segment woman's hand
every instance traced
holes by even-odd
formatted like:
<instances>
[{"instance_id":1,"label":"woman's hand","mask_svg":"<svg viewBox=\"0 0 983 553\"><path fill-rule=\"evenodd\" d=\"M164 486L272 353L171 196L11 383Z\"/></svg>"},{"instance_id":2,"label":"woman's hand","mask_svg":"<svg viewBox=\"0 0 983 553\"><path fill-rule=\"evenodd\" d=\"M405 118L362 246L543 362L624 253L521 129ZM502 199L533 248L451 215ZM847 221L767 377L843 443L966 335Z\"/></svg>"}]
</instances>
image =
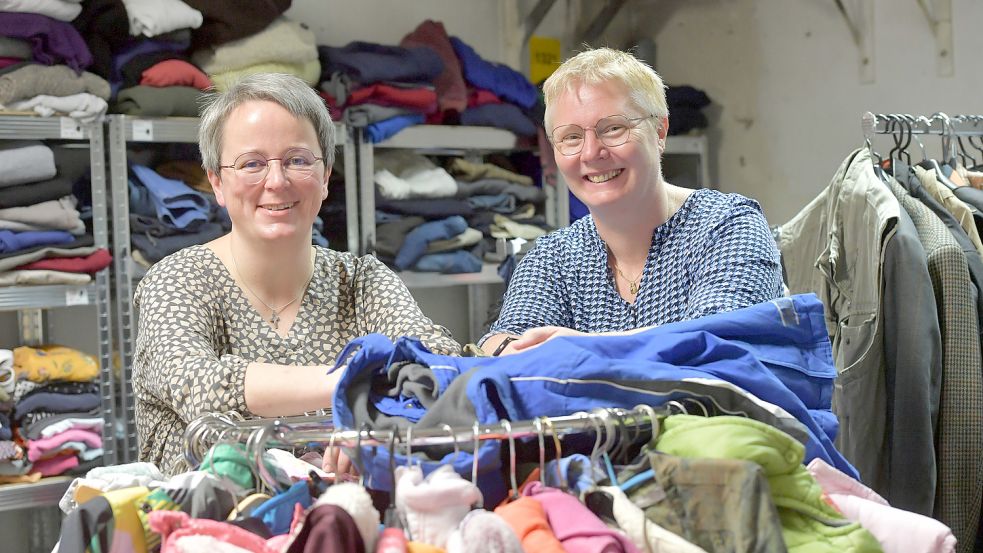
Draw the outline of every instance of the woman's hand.
<instances>
[{"instance_id":1,"label":"woman's hand","mask_svg":"<svg viewBox=\"0 0 983 553\"><path fill-rule=\"evenodd\" d=\"M322 469L330 475L334 475L334 479L335 483L354 480L358 476L358 472L354 465L346 454L338 447L329 447L324 454L322 462Z\"/></svg>"},{"instance_id":2,"label":"woman's hand","mask_svg":"<svg viewBox=\"0 0 983 553\"><path fill-rule=\"evenodd\" d=\"M586 333L565 327L551 326L533 328L526 331L517 339L510 343L506 349L502 352L502 355L516 353L536 347L549 340L561 336L579 336L586 335Z\"/></svg>"}]
</instances>

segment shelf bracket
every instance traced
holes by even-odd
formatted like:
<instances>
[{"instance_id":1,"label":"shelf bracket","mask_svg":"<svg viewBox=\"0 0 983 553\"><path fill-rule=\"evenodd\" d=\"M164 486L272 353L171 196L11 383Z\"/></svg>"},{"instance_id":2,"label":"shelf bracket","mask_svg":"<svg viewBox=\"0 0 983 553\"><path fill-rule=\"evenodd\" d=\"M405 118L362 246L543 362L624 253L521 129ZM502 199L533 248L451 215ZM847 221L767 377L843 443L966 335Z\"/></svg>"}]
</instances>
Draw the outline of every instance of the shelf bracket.
<instances>
[{"instance_id":1,"label":"shelf bracket","mask_svg":"<svg viewBox=\"0 0 983 553\"><path fill-rule=\"evenodd\" d=\"M951 0L917 0L929 24L935 39L935 51L937 75L941 77L950 77L954 75L954 62Z\"/></svg>"},{"instance_id":2,"label":"shelf bracket","mask_svg":"<svg viewBox=\"0 0 983 553\"><path fill-rule=\"evenodd\" d=\"M846 22L859 53L860 83L865 84L872 84L875 80L874 31L873 0L835 0L836 5ZM845 3L849 3L851 7L849 9Z\"/></svg>"},{"instance_id":3,"label":"shelf bracket","mask_svg":"<svg viewBox=\"0 0 983 553\"><path fill-rule=\"evenodd\" d=\"M607 0L601 9L578 37L574 44L578 46L585 43L590 44L600 36L625 4L627 0Z\"/></svg>"}]
</instances>

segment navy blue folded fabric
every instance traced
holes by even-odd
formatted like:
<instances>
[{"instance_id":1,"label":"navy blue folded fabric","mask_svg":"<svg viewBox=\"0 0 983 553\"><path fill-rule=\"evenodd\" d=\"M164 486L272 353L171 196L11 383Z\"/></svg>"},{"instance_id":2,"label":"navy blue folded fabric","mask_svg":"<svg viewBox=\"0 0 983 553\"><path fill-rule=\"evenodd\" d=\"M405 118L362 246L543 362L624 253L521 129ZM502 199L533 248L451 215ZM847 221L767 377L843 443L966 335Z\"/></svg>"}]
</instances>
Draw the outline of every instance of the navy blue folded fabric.
<instances>
[{"instance_id":1,"label":"navy blue folded fabric","mask_svg":"<svg viewBox=\"0 0 983 553\"><path fill-rule=\"evenodd\" d=\"M681 85L679 86L668 86L666 92L666 98L671 114L673 106L688 106L696 108L700 108L708 106L712 101L704 91L688 85Z\"/></svg>"},{"instance_id":2,"label":"navy blue folded fabric","mask_svg":"<svg viewBox=\"0 0 983 553\"><path fill-rule=\"evenodd\" d=\"M379 143L393 136L405 128L422 123L426 120L424 114L409 114L395 117L374 123L365 127L365 137L372 143Z\"/></svg>"},{"instance_id":3,"label":"navy blue folded fabric","mask_svg":"<svg viewBox=\"0 0 983 553\"><path fill-rule=\"evenodd\" d=\"M502 98L525 108L532 108L536 103L538 96L537 88L522 74L503 64L493 63L482 59L473 48L457 37L450 37L450 41L461 64L463 76L468 83L477 88L489 90Z\"/></svg>"},{"instance_id":4,"label":"navy blue folded fabric","mask_svg":"<svg viewBox=\"0 0 983 553\"><path fill-rule=\"evenodd\" d=\"M515 105L507 103L500 104L487 104L465 110L461 115L461 125L489 126L503 128L523 136L534 136L537 132L535 123L531 120Z\"/></svg>"},{"instance_id":5,"label":"navy blue folded fabric","mask_svg":"<svg viewBox=\"0 0 983 553\"><path fill-rule=\"evenodd\" d=\"M349 76L353 80L363 84L388 81L411 83L432 83L443 70L444 66L438 54L431 49L422 47L408 48L358 41L354 41L343 47L318 46L318 53L321 64L321 81L326 80L334 73L339 71Z\"/></svg>"},{"instance_id":6,"label":"navy blue folded fabric","mask_svg":"<svg viewBox=\"0 0 983 553\"><path fill-rule=\"evenodd\" d=\"M33 247L69 244L75 241L75 236L66 231L35 231L15 232L7 230L0 230L0 253L10 253L22 251Z\"/></svg>"},{"instance_id":7,"label":"navy blue folded fabric","mask_svg":"<svg viewBox=\"0 0 983 553\"><path fill-rule=\"evenodd\" d=\"M679 135L688 133L690 130L706 128L708 125L708 120L705 114L698 108L687 106L670 107L670 111L668 135Z\"/></svg>"}]
</instances>

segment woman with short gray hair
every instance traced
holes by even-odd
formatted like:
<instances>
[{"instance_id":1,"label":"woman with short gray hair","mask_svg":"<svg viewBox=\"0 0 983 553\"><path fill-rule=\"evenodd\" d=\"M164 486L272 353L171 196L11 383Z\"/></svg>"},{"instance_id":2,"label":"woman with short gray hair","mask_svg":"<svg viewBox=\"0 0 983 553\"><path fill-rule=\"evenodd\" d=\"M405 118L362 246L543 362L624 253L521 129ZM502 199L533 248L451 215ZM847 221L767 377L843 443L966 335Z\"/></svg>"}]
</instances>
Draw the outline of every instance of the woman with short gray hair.
<instances>
[{"instance_id":1,"label":"woman with short gray hair","mask_svg":"<svg viewBox=\"0 0 983 553\"><path fill-rule=\"evenodd\" d=\"M373 256L358 257L311 245L312 225L327 192L334 154L334 127L323 101L308 85L295 77L275 73L247 76L224 92L211 95L201 111L199 143L205 169L218 203L230 212L232 232L206 244L186 248L154 264L139 285L133 300L140 313L133 375L140 460L154 462L168 475L187 470L181 442L188 422L206 412L235 411L247 416L287 416L329 407L341 370L329 371L343 347L354 338L371 333L418 337L435 353L452 354L461 351L446 329L430 321L421 311L400 279ZM345 459L332 469L347 470Z\"/></svg>"}]
</instances>

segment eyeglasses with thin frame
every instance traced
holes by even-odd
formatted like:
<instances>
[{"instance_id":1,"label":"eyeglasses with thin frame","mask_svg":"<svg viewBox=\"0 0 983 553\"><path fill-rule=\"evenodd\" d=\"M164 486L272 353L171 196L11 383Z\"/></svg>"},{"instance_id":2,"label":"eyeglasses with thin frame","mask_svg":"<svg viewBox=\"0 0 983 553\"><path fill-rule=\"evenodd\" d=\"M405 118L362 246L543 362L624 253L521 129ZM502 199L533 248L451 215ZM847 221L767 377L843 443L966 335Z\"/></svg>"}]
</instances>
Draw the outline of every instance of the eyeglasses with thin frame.
<instances>
[{"instance_id":1,"label":"eyeglasses with thin frame","mask_svg":"<svg viewBox=\"0 0 983 553\"><path fill-rule=\"evenodd\" d=\"M630 130L638 126L643 121L655 117L655 113L644 116L632 118L623 115L614 115L602 118L592 127L584 128L575 124L564 125L554 128L550 135L550 140L559 153L565 156L576 155L582 151L587 130L592 130L600 142L606 146L613 147L625 144L630 136Z\"/></svg>"},{"instance_id":2,"label":"eyeglasses with thin frame","mask_svg":"<svg viewBox=\"0 0 983 553\"><path fill-rule=\"evenodd\" d=\"M240 155L229 165L222 165L218 167L233 169L237 177L246 184L257 184L263 181L269 173L270 162L279 161L287 177L296 180L303 180L312 178L314 174L314 167L319 161L323 161L323 157L319 157L306 148L293 148L288 150L279 158L267 158L256 152L247 152Z\"/></svg>"}]
</instances>

